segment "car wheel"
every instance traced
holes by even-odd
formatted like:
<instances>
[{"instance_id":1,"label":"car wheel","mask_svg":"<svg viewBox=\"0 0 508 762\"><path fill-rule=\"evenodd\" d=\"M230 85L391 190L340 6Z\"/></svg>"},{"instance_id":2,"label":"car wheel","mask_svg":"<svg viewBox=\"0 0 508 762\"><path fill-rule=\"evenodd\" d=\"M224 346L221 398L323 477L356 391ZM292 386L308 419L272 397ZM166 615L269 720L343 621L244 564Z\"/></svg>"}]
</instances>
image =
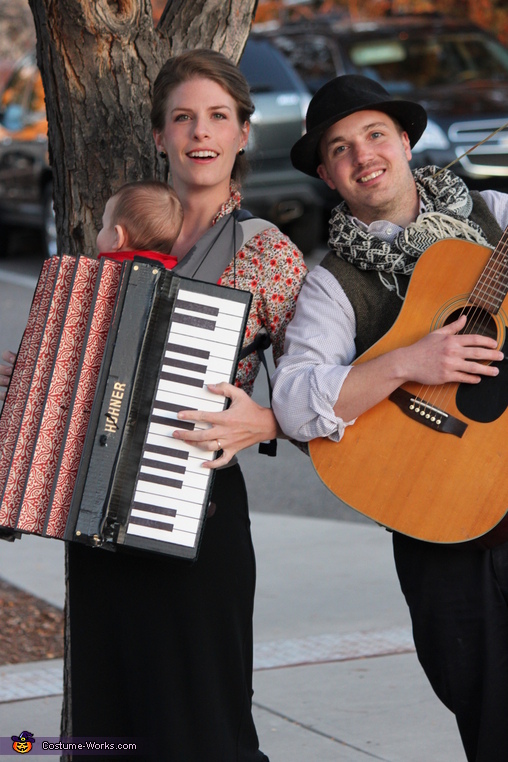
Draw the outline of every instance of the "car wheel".
<instances>
[{"instance_id":1,"label":"car wheel","mask_svg":"<svg viewBox=\"0 0 508 762\"><path fill-rule=\"evenodd\" d=\"M53 200L53 188L52 183L48 183L44 188L43 197L43 243L45 256L49 257L57 255L57 235L55 218Z\"/></svg>"}]
</instances>

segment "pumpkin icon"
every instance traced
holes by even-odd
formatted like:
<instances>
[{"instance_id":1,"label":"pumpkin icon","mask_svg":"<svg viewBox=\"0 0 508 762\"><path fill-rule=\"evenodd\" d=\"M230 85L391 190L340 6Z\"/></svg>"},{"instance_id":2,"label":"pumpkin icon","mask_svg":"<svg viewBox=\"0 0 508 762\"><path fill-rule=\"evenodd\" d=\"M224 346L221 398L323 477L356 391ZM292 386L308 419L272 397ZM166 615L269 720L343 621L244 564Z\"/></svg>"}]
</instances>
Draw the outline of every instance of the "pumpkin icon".
<instances>
[{"instance_id":1,"label":"pumpkin icon","mask_svg":"<svg viewBox=\"0 0 508 762\"><path fill-rule=\"evenodd\" d=\"M35 739L32 733L24 730L19 736L12 736L11 739L13 743L12 749L18 753L22 754L30 752L35 741Z\"/></svg>"}]
</instances>

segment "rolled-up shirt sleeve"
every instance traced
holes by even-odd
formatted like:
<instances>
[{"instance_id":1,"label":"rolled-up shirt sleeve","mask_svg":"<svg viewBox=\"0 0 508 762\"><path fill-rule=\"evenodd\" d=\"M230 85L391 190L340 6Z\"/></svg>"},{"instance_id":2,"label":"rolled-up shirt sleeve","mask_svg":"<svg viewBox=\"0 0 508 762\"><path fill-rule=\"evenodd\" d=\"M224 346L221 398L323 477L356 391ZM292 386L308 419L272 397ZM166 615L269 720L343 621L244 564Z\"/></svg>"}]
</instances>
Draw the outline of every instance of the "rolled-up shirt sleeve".
<instances>
[{"instance_id":1,"label":"rolled-up shirt sleeve","mask_svg":"<svg viewBox=\"0 0 508 762\"><path fill-rule=\"evenodd\" d=\"M283 355L272 378L273 388L272 406L276 417L285 434L296 441L309 441L317 437L327 437L335 441L340 441L346 426L354 421L346 422L335 415L333 408L336 403L345 379L350 371L355 354L356 323L353 309L338 281L324 268L317 265L306 278L298 299L294 318L287 329Z\"/></svg>"}]
</instances>

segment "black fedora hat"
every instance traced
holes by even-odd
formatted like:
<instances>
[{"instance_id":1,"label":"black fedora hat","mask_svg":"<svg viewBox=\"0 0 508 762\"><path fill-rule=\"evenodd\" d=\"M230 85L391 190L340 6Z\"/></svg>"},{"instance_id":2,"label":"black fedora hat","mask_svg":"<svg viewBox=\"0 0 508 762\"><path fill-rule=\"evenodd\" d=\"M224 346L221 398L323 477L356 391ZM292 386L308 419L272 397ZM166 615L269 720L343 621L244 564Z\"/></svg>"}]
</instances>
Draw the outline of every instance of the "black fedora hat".
<instances>
[{"instance_id":1,"label":"black fedora hat","mask_svg":"<svg viewBox=\"0 0 508 762\"><path fill-rule=\"evenodd\" d=\"M316 169L320 162L318 147L322 136L329 127L343 118L361 110L374 110L381 111L397 119L409 137L411 146L414 146L424 131L427 123L427 116L423 107L415 102L395 99L376 81L360 75L342 75L328 82L315 93L308 108L306 119L306 134L296 142L291 151L291 160L295 168L311 176L317 177Z\"/></svg>"}]
</instances>

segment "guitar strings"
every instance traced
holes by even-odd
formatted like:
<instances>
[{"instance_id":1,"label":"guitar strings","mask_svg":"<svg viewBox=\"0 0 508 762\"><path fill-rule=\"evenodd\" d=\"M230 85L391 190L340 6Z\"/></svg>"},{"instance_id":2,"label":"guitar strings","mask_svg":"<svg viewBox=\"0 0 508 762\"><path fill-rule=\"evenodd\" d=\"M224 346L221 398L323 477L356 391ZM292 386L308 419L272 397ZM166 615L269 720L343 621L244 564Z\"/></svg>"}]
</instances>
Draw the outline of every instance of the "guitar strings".
<instances>
[{"instance_id":1,"label":"guitar strings","mask_svg":"<svg viewBox=\"0 0 508 762\"><path fill-rule=\"evenodd\" d=\"M456 381L440 385L427 387L428 393L422 386L418 395L422 397L422 410L421 415L430 415L430 407L441 409L444 413L451 397L459 384ZM471 294L475 294L477 302L489 303L492 290L497 291L497 277L495 273L495 254L504 247L504 242L502 237L500 244L491 256ZM459 316L467 313L467 324L459 334L478 334L485 335L489 323L492 318L489 312L479 304L468 300L462 309Z\"/></svg>"},{"instance_id":2,"label":"guitar strings","mask_svg":"<svg viewBox=\"0 0 508 762\"><path fill-rule=\"evenodd\" d=\"M491 255L470 295L475 301L469 300L462 307L459 317L467 313L467 323L459 334L473 334L488 335L489 324L493 321L495 336L500 347L500 343L497 333L497 325L492 315L497 313L508 290L508 276L506 272L506 263L508 259L508 228L503 234L496 248ZM433 416L435 407L446 414L446 407L458 386L458 382L449 382L444 384L433 386L422 385L415 397L417 403L421 405L420 416L429 418ZM488 310L489 305L492 309L492 313Z\"/></svg>"}]
</instances>

